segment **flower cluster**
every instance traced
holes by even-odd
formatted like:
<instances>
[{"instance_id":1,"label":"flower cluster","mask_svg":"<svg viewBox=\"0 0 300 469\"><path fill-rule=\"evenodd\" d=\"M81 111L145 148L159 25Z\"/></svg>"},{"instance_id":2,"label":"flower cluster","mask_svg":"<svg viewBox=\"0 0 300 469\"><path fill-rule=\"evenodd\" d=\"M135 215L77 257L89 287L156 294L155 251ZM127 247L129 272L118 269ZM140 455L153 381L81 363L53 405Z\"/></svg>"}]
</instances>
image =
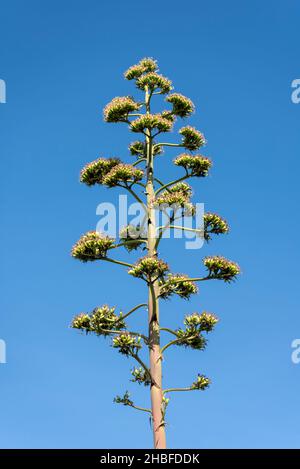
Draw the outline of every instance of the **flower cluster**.
<instances>
[{"instance_id":1,"label":"flower cluster","mask_svg":"<svg viewBox=\"0 0 300 469\"><path fill-rule=\"evenodd\" d=\"M206 346L207 342L207 341L203 336L199 330L193 327L188 327L185 329L180 329L176 330L176 334L179 340L179 341L175 344L179 346L190 347L193 349L200 350L204 350Z\"/></svg>"},{"instance_id":2,"label":"flower cluster","mask_svg":"<svg viewBox=\"0 0 300 469\"><path fill-rule=\"evenodd\" d=\"M167 118L162 116L164 115L157 113L159 114L146 114L131 122L130 127L133 132L144 132L146 128L149 130L156 129L160 132L167 132L171 130L173 125L173 120Z\"/></svg>"},{"instance_id":3,"label":"flower cluster","mask_svg":"<svg viewBox=\"0 0 300 469\"><path fill-rule=\"evenodd\" d=\"M129 80L136 79L140 77L143 73L154 72L158 69L157 64L155 60L151 58L144 58L137 64L130 67L124 74L125 78Z\"/></svg>"},{"instance_id":4,"label":"flower cluster","mask_svg":"<svg viewBox=\"0 0 300 469\"><path fill-rule=\"evenodd\" d=\"M210 379L203 375L198 374L197 380L196 381L192 383L191 388L193 390L204 390L209 387L209 386L211 383Z\"/></svg>"},{"instance_id":5,"label":"flower cluster","mask_svg":"<svg viewBox=\"0 0 300 469\"><path fill-rule=\"evenodd\" d=\"M209 212L204 214L204 236L205 240L209 241L211 238L211 234L223 234L228 233L229 229L229 227L226 221L218 215L214 213L209 213Z\"/></svg>"},{"instance_id":6,"label":"flower cluster","mask_svg":"<svg viewBox=\"0 0 300 469\"><path fill-rule=\"evenodd\" d=\"M132 382L136 382L139 384L145 384L143 385L148 386L151 384L151 380L149 374L141 367L139 368L134 368L131 372L131 373L133 377L131 380Z\"/></svg>"},{"instance_id":7,"label":"flower cluster","mask_svg":"<svg viewBox=\"0 0 300 469\"><path fill-rule=\"evenodd\" d=\"M212 164L210 159L201 155L197 155L193 156L189 154L182 154L175 158L174 163L175 165L180 166L191 172L191 175L199 177L206 177L210 168Z\"/></svg>"},{"instance_id":8,"label":"flower cluster","mask_svg":"<svg viewBox=\"0 0 300 469\"><path fill-rule=\"evenodd\" d=\"M236 263L226 259L226 258L219 256L211 256L213 257L207 256L209 257L204 258L204 264L207 268L209 273L208 277L212 278L224 280L225 282L229 282L235 279L235 278L240 272L240 268Z\"/></svg>"},{"instance_id":9,"label":"flower cluster","mask_svg":"<svg viewBox=\"0 0 300 469\"><path fill-rule=\"evenodd\" d=\"M172 113L180 117L188 117L194 110L194 105L192 101L188 98L178 93L174 93L169 95L166 99L166 101L174 105L173 106Z\"/></svg>"},{"instance_id":10,"label":"flower cluster","mask_svg":"<svg viewBox=\"0 0 300 469\"><path fill-rule=\"evenodd\" d=\"M197 130L193 127L189 126L187 126L180 129L179 132L183 137L182 141L182 145L187 149L191 151L199 149L202 146L206 143L203 134Z\"/></svg>"},{"instance_id":11,"label":"flower cluster","mask_svg":"<svg viewBox=\"0 0 300 469\"><path fill-rule=\"evenodd\" d=\"M96 231L90 231L81 236L81 237L73 247L71 252L71 256L84 262L97 260L106 257L107 251L113 247L115 240Z\"/></svg>"},{"instance_id":12,"label":"flower cluster","mask_svg":"<svg viewBox=\"0 0 300 469\"><path fill-rule=\"evenodd\" d=\"M129 225L124 227L120 230L120 231L119 235L120 239L124 244L125 248L130 252L130 251L135 250L140 247L143 242L145 241L146 235L145 231L139 226Z\"/></svg>"},{"instance_id":13,"label":"flower cluster","mask_svg":"<svg viewBox=\"0 0 300 469\"><path fill-rule=\"evenodd\" d=\"M118 336L114 337L112 344L113 347L119 349L119 353L126 355L135 355L141 347L140 340L140 338L132 335L130 333L124 332L124 333L118 335Z\"/></svg>"},{"instance_id":14,"label":"flower cluster","mask_svg":"<svg viewBox=\"0 0 300 469\"><path fill-rule=\"evenodd\" d=\"M113 401L114 402L120 404L122 404L126 406L133 406L133 401L129 398L130 396L129 392L127 390L124 395L122 397L120 396L116 396Z\"/></svg>"},{"instance_id":15,"label":"flower cluster","mask_svg":"<svg viewBox=\"0 0 300 469\"><path fill-rule=\"evenodd\" d=\"M165 77L154 72L151 72L146 74L139 77L136 81L136 85L138 89L145 90L147 87L152 93L156 90L160 90L160 93L165 94L169 92L172 88L172 82L168 79Z\"/></svg>"},{"instance_id":16,"label":"flower cluster","mask_svg":"<svg viewBox=\"0 0 300 469\"><path fill-rule=\"evenodd\" d=\"M209 332L213 330L214 326L218 323L218 319L215 315L211 313L204 312L200 314L198 313L191 313L193 314L185 316L184 324L189 327L197 328L201 331Z\"/></svg>"},{"instance_id":17,"label":"flower cluster","mask_svg":"<svg viewBox=\"0 0 300 469\"><path fill-rule=\"evenodd\" d=\"M126 324L122 318L122 312L119 316L115 314L115 307L111 308L107 305L103 305L94 309L91 314L83 313L75 316L71 324L72 328L81 330L87 333L94 333L98 335L109 335L109 331L118 331L126 328Z\"/></svg>"},{"instance_id":18,"label":"flower cluster","mask_svg":"<svg viewBox=\"0 0 300 469\"><path fill-rule=\"evenodd\" d=\"M141 141L135 141L130 144L129 149L130 152L133 156L144 157L146 156L146 147L145 142ZM156 155L160 154L163 152L163 148L161 146L153 144L153 154Z\"/></svg>"},{"instance_id":19,"label":"flower cluster","mask_svg":"<svg viewBox=\"0 0 300 469\"><path fill-rule=\"evenodd\" d=\"M162 192L161 194L157 196L154 202L154 207L163 206L173 206L182 207L189 203L189 200L192 194L191 187L186 183L181 182L176 184L175 184Z\"/></svg>"},{"instance_id":20,"label":"flower cluster","mask_svg":"<svg viewBox=\"0 0 300 469\"><path fill-rule=\"evenodd\" d=\"M105 107L103 112L104 116L104 120L107 122L119 122L126 121L129 113L139 110L142 104L135 102L133 98L129 96L125 96L123 97L116 97L109 103Z\"/></svg>"},{"instance_id":21,"label":"flower cluster","mask_svg":"<svg viewBox=\"0 0 300 469\"><path fill-rule=\"evenodd\" d=\"M160 292L159 296L163 299L168 299L171 295L175 294L184 299L188 299L192 294L196 294L198 291L196 284L190 280L187 275L181 274L169 274L165 280L160 281L159 285L160 287Z\"/></svg>"},{"instance_id":22,"label":"flower cluster","mask_svg":"<svg viewBox=\"0 0 300 469\"><path fill-rule=\"evenodd\" d=\"M103 184L109 187L113 187L119 185L123 183L132 185L139 181L143 178L143 171L134 167L133 165L120 163L112 168L110 172L105 175L102 180Z\"/></svg>"},{"instance_id":23,"label":"flower cluster","mask_svg":"<svg viewBox=\"0 0 300 469\"><path fill-rule=\"evenodd\" d=\"M96 160L89 163L81 170L80 177L80 181L86 185L91 186L97 184L102 184L103 178L107 173L109 173L112 168L120 163L120 159L116 158L100 158Z\"/></svg>"},{"instance_id":24,"label":"flower cluster","mask_svg":"<svg viewBox=\"0 0 300 469\"><path fill-rule=\"evenodd\" d=\"M162 260L155 257L145 256L138 261L128 272L131 275L138 278L142 278L148 282L150 282L162 277L166 274L169 269L168 265Z\"/></svg>"}]
</instances>

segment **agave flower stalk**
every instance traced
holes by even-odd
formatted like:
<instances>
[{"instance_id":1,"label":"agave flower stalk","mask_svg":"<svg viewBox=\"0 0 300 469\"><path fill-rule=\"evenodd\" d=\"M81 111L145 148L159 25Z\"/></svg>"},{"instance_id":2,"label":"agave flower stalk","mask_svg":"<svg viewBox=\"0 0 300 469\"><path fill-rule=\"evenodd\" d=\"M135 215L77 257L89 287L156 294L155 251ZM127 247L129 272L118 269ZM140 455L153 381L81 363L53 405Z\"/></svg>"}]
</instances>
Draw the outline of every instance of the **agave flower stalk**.
<instances>
[{"instance_id":1,"label":"agave flower stalk","mask_svg":"<svg viewBox=\"0 0 300 469\"><path fill-rule=\"evenodd\" d=\"M186 216L191 217L195 216L195 208L191 200L192 190L186 179L208 177L212 164L211 159L201 154L192 154L205 145L206 141L202 133L195 128L187 125L179 128L179 142L159 141L161 134L166 134L173 129L177 118L185 119L193 113L195 108L191 100L180 93L170 93L173 89L171 80L159 74L156 61L151 58L144 58L137 64L130 67L124 74L126 79L135 82L138 91L144 93L141 100L130 96L116 97L104 108L104 121L112 123L124 122L134 134L140 134L140 139L129 144L129 153L137 160L133 163L123 162L119 157L99 158L86 165L81 171L80 181L88 186L120 187L140 203L144 211L146 226L129 225L121 229L118 241L101 233L89 231L74 244L71 256L83 262L104 261L113 263L127 269L129 275L146 282L148 293L147 302L134 306L126 313L116 313L116 308L105 305L96 307L91 313L80 313L74 317L71 326L83 333L112 338L112 347L135 362L136 366L131 371L131 382L150 388L150 402L148 407L136 405L127 390L122 396L116 396L113 402L150 414L155 449L166 449L166 414L171 392L204 391L210 384L210 379L200 372L190 386L163 387L162 376L163 360L167 351L173 346L203 351L207 344L207 335L212 332L218 321L214 313L196 312L186 315L182 326L175 330L164 324L164 317L160 317L160 302L176 295L186 301L199 290L196 283L214 279L229 282L234 281L240 271L238 264L217 255L208 255L203 260L204 271L194 278L184 274L171 272L168 264L159 257L160 244L167 229L178 229L192 231L208 243L214 235L226 234L229 229L226 220L214 213L204 213L203 228L188 228L183 225L176 224L176 220ZM155 169L155 160L169 147L184 149L174 160L174 164L182 173L174 181L162 181ZM134 314L142 314L147 311L148 334L145 335L128 327L126 322L131 320ZM132 254L139 250L144 253L134 263L128 263L114 256L122 247ZM152 99L164 96L169 109L153 114L151 107ZM156 209L165 212L170 207L165 225L156 226ZM162 344L162 335L169 337ZM148 352L145 359L143 348Z\"/></svg>"}]
</instances>

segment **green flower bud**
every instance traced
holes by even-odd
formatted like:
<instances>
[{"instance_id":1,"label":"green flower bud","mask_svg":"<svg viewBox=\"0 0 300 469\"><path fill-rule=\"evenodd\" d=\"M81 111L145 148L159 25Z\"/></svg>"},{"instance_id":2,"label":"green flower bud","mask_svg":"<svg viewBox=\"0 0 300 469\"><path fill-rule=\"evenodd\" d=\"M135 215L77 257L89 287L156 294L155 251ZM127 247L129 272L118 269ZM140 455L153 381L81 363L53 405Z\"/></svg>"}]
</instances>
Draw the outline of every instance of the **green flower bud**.
<instances>
[{"instance_id":1,"label":"green flower bud","mask_svg":"<svg viewBox=\"0 0 300 469\"><path fill-rule=\"evenodd\" d=\"M207 342L207 341L203 336L199 330L193 327L188 327L185 329L177 329L176 331L177 337L181 340L175 344L179 346L189 347L196 350L204 350L206 346Z\"/></svg>"},{"instance_id":2,"label":"green flower bud","mask_svg":"<svg viewBox=\"0 0 300 469\"><path fill-rule=\"evenodd\" d=\"M129 96L125 96L123 97L116 97L109 103L105 107L103 112L104 116L104 120L107 122L123 122L127 120L129 113L134 112L140 109L141 104L135 102L133 98Z\"/></svg>"},{"instance_id":3,"label":"green flower bud","mask_svg":"<svg viewBox=\"0 0 300 469\"><path fill-rule=\"evenodd\" d=\"M71 256L84 262L97 260L106 257L107 251L113 247L114 243L114 239L95 231L90 231L81 236L81 237L73 247L71 252Z\"/></svg>"},{"instance_id":4,"label":"green flower bud","mask_svg":"<svg viewBox=\"0 0 300 469\"><path fill-rule=\"evenodd\" d=\"M218 319L214 314L210 313L204 312L200 314L198 313L194 313L185 317L184 324L189 327L197 329L197 328L201 331L209 332L213 330L215 326L218 322Z\"/></svg>"},{"instance_id":5,"label":"green flower bud","mask_svg":"<svg viewBox=\"0 0 300 469\"><path fill-rule=\"evenodd\" d=\"M192 384L191 388L195 390L204 390L208 388L211 383L210 379L203 375L198 374L197 380Z\"/></svg>"},{"instance_id":6,"label":"green flower bud","mask_svg":"<svg viewBox=\"0 0 300 469\"><path fill-rule=\"evenodd\" d=\"M151 383L151 381L148 373L141 367L139 368L133 368L133 371L132 369L131 373L133 377L130 381L135 382L139 384L144 384L145 386L149 386Z\"/></svg>"},{"instance_id":7,"label":"green flower bud","mask_svg":"<svg viewBox=\"0 0 300 469\"><path fill-rule=\"evenodd\" d=\"M117 348L120 354L129 355L136 354L139 349L141 348L140 339L133 336L130 333L124 332L124 334L120 334L117 336L113 338L112 344L113 348Z\"/></svg>"},{"instance_id":8,"label":"green flower bud","mask_svg":"<svg viewBox=\"0 0 300 469\"><path fill-rule=\"evenodd\" d=\"M126 391L124 395L122 397L120 396L116 396L113 401L114 402L120 404L122 404L126 406L131 406L133 405L133 401L130 399L130 395L128 391Z\"/></svg>"}]
</instances>

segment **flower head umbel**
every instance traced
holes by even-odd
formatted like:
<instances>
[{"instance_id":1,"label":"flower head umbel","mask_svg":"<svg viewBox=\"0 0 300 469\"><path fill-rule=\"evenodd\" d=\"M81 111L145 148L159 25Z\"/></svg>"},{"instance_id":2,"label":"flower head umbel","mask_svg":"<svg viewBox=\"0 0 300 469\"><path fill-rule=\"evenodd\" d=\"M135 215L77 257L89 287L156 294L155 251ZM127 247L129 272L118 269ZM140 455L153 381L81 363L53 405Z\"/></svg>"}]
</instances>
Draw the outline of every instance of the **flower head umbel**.
<instances>
[{"instance_id":1,"label":"flower head umbel","mask_svg":"<svg viewBox=\"0 0 300 469\"><path fill-rule=\"evenodd\" d=\"M119 235L120 239L124 244L125 247L129 252L138 248L144 243L147 238L147 234L146 233L140 226L129 225L122 228Z\"/></svg>"},{"instance_id":2,"label":"flower head umbel","mask_svg":"<svg viewBox=\"0 0 300 469\"><path fill-rule=\"evenodd\" d=\"M160 90L160 93L165 94L169 92L172 88L172 82L168 79L165 77L154 72L150 72L137 78L136 83L136 85L139 89L144 90L147 88L152 92L159 90Z\"/></svg>"},{"instance_id":3,"label":"flower head umbel","mask_svg":"<svg viewBox=\"0 0 300 469\"><path fill-rule=\"evenodd\" d=\"M129 80L136 79L140 77L145 73L154 72L158 70L157 62L154 59L150 58L143 58L145 59L141 59L139 63L130 67L124 74L125 78Z\"/></svg>"},{"instance_id":4,"label":"flower head umbel","mask_svg":"<svg viewBox=\"0 0 300 469\"><path fill-rule=\"evenodd\" d=\"M151 384L151 380L148 373L141 367L137 368L135 366L131 372L131 373L133 377L130 381L135 382L139 384L145 384L143 385L148 386Z\"/></svg>"},{"instance_id":5,"label":"flower head umbel","mask_svg":"<svg viewBox=\"0 0 300 469\"><path fill-rule=\"evenodd\" d=\"M163 209L166 206L172 206L183 207L190 202L190 198L192 194L192 190L189 184L184 182L180 182L171 186L166 190L164 190L161 194L157 196L154 202L154 207L162 206Z\"/></svg>"},{"instance_id":6,"label":"flower head umbel","mask_svg":"<svg viewBox=\"0 0 300 469\"><path fill-rule=\"evenodd\" d=\"M123 333L113 338L112 345L115 349L116 347L120 353L126 355L135 355L141 347L140 340L140 338L132 335L130 333L124 332L124 335Z\"/></svg>"},{"instance_id":7,"label":"flower head umbel","mask_svg":"<svg viewBox=\"0 0 300 469\"><path fill-rule=\"evenodd\" d=\"M126 122L128 117L128 113L134 112L140 109L141 104L135 102L133 98L129 96L125 96L123 97L116 97L109 103L105 107L103 112L104 116L104 120L107 122Z\"/></svg>"},{"instance_id":8,"label":"flower head umbel","mask_svg":"<svg viewBox=\"0 0 300 469\"><path fill-rule=\"evenodd\" d=\"M193 156L189 154L182 154L174 159L174 164L182 167L193 176L202 177L206 177L210 168L213 165L210 159L201 155L195 155Z\"/></svg>"},{"instance_id":9,"label":"flower head umbel","mask_svg":"<svg viewBox=\"0 0 300 469\"><path fill-rule=\"evenodd\" d=\"M129 149L130 153L134 156L136 156L140 158L142 157L146 157L146 146L145 142L139 141L135 141L130 144ZM154 145L153 148L153 152L154 156L162 153L163 152L163 148L159 145Z\"/></svg>"},{"instance_id":10,"label":"flower head umbel","mask_svg":"<svg viewBox=\"0 0 300 469\"><path fill-rule=\"evenodd\" d=\"M208 212L204 214L204 236L205 240L209 241L211 238L211 234L218 234L216 235L228 233L229 229L228 223L223 218L216 214Z\"/></svg>"},{"instance_id":11,"label":"flower head umbel","mask_svg":"<svg viewBox=\"0 0 300 469\"><path fill-rule=\"evenodd\" d=\"M238 265L234 262L226 259L226 258L219 256L209 256L204 259L204 264L208 270L208 277L218 279L224 280L225 282L229 282L235 279L238 274L240 273L240 269Z\"/></svg>"},{"instance_id":12,"label":"flower head umbel","mask_svg":"<svg viewBox=\"0 0 300 469\"><path fill-rule=\"evenodd\" d=\"M81 237L73 247L71 253L73 257L80 260L84 262L90 261L94 261L98 259L105 258L108 250L112 248L115 240L96 231L90 231L81 236Z\"/></svg>"},{"instance_id":13,"label":"flower head umbel","mask_svg":"<svg viewBox=\"0 0 300 469\"><path fill-rule=\"evenodd\" d=\"M142 278L148 282L152 282L157 279L162 277L168 272L169 268L167 264L162 260L155 257L149 256L145 256L138 261L128 272L131 275L138 278Z\"/></svg>"},{"instance_id":14,"label":"flower head umbel","mask_svg":"<svg viewBox=\"0 0 300 469\"><path fill-rule=\"evenodd\" d=\"M202 314L194 313L186 316L184 321L185 329L179 329L175 331L177 336L179 340L176 345L182 345L186 347L190 347L194 349L203 350L206 346L207 342L203 335L203 331L207 333L212 331L218 320L213 314L204 312Z\"/></svg>"},{"instance_id":15,"label":"flower head umbel","mask_svg":"<svg viewBox=\"0 0 300 469\"><path fill-rule=\"evenodd\" d=\"M109 335L110 331L118 331L126 328L126 324L122 318L122 312L119 316L115 314L115 309L113 306L112 308L107 305L103 305L94 309L91 314L83 313L76 316L74 318L71 325L72 328L81 330L87 333L94 333L97 335Z\"/></svg>"},{"instance_id":16,"label":"flower head umbel","mask_svg":"<svg viewBox=\"0 0 300 469\"><path fill-rule=\"evenodd\" d=\"M183 118L183 117L187 117L191 115L193 113L194 109L194 105L192 101L188 98L178 93L174 93L167 96L166 101L174 105L173 106L172 112L176 115Z\"/></svg>"},{"instance_id":17,"label":"flower head umbel","mask_svg":"<svg viewBox=\"0 0 300 469\"><path fill-rule=\"evenodd\" d=\"M203 134L197 130L193 127L189 126L187 126L180 129L179 132L183 137L182 141L182 145L187 149L191 151L199 149L202 146L206 143Z\"/></svg>"},{"instance_id":18,"label":"flower head umbel","mask_svg":"<svg viewBox=\"0 0 300 469\"><path fill-rule=\"evenodd\" d=\"M96 184L102 184L104 176L115 166L121 163L119 158L100 158L96 160L89 163L81 170L80 177L80 182L81 182L89 186L92 186Z\"/></svg>"},{"instance_id":19,"label":"flower head umbel","mask_svg":"<svg viewBox=\"0 0 300 469\"><path fill-rule=\"evenodd\" d=\"M143 171L129 164L120 163L112 168L110 172L109 172L103 177L102 182L105 186L112 187L120 185L132 186L135 183L139 181L143 178Z\"/></svg>"},{"instance_id":20,"label":"flower head umbel","mask_svg":"<svg viewBox=\"0 0 300 469\"><path fill-rule=\"evenodd\" d=\"M184 323L187 327L191 327L195 329L197 329L197 328L201 331L209 332L212 331L215 326L218 322L218 319L214 314L210 313L204 312L202 313L192 313L191 315L187 315L185 318Z\"/></svg>"},{"instance_id":21,"label":"flower head umbel","mask_svg":"<svg viewBox=\"0 0 300 469\"><path fill-rule=\"evenodd\" d=\"M175 294L184 299L188 299L192 294L196 294L198 291L197 285L189 279L187 275L181 274L169 274L165 279L160 281L159 285L160 287L160 291L159 296L163 299L167 299L174 294Z\"/></svg>"},{"instance_id":22,"label":"flower head umbel","mask_svg":"<svg viewBox=\"0 0 300 469\"><path fill-rule=\"evenodd\" d=\"M191 387L192 390L204 390L208 388L211 383L210 379L203 375L198 374L197 380L194 382L193 383Z\"/></svg>"},{"instance_id":23,"label":"flower head umbel","mask_svg":"<svg viewBox=\"0 0 300 469\"><path fill-rule=\"evenodd\" d=\"M134 132L143 132L147 129L149 130L156 129L160 132L167 132L171 130L173 126L173 120L165 117L161 114L146 114L132 121L130 125L130 129Z\"/></svg>"},{"instance_id":24,"label":"flower head umbel","mask_svg":"<svg viewBox=\"0 0 300 469\"><path fill-rule=\"evenodd\" d=\"M123 396L121 396L117 395L114 399L113 402L120 404L123 404L125 406L133 406L134 403L133 402L130 398L130 395L128 391L127 390Z\"/></svg>"}]
</instances>

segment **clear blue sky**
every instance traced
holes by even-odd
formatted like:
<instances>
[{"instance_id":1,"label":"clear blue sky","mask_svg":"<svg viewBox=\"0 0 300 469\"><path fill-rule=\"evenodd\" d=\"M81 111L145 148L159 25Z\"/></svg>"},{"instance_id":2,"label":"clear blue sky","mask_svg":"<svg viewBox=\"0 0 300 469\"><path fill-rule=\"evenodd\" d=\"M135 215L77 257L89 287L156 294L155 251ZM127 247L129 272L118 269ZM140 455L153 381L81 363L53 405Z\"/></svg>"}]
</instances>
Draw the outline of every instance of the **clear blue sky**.
<instances>
[{"instance_id":1,"label":"clear blue sky","mask_svg":"<svg viewBox=\"0 0 300 469\"><path fill-rule=\"evenodd\" d=\"M78 175L82 165L100 156L117 155L130 162L127 147L132 138L125 126L104 124L101 109L114 96L134 93L133 84L122 79L123 71L144 56L154 56L159 62L161 72L173 80L176 90L192 98L198 110L190 122L205 133L208 143L204 151L215 162L210 178L194 181L195 198L227 218L231 226L231 235L216 239L199 251L187 251L179 240L163 245L161 255L169 260L174 271L199 275L202 257L209 254L221 254L240 262L243 274L237 283L230 285L213 282L201 286L200 294L189 303L178 300L162 304L162 323L179 326L185 313L200 310L214 311L221 319L204 353L175 349L166 356L164 379L168 385L187 385L198 371L211 377L213 384L207 392L173 395L168 416L168 445L175 448L300 447L299 416L300 366L291 362L291 341L300 336L299 281L299 140L300 106L291 102L291 81L300 77L299 58L299 32L300 8L296 1L167 1L149 5L136 1L9 1L1 2L0 77L7 83L7 104L0 104L1 198L1 284L0 337L7 343L7 364L0 366L0 444L2 448L151 447L152 439L147 416L112 403L113 396L129 388L137 404L147 404L147 392L128 381L131 364L101 339L83 336L68 328L72 316L104 303L120 306L125 311L146 297L141 283L116 266L104 264L82 265L68 255L72 245L82 233L96 226L95 208L102 201L116 201L118 191L88 188L78 183ZM165 177L180 173L170 163L176 152L170 151L162 157L158 167ZM135 324L142 324L142 312Z\"/></svg>"}]
</instances>

